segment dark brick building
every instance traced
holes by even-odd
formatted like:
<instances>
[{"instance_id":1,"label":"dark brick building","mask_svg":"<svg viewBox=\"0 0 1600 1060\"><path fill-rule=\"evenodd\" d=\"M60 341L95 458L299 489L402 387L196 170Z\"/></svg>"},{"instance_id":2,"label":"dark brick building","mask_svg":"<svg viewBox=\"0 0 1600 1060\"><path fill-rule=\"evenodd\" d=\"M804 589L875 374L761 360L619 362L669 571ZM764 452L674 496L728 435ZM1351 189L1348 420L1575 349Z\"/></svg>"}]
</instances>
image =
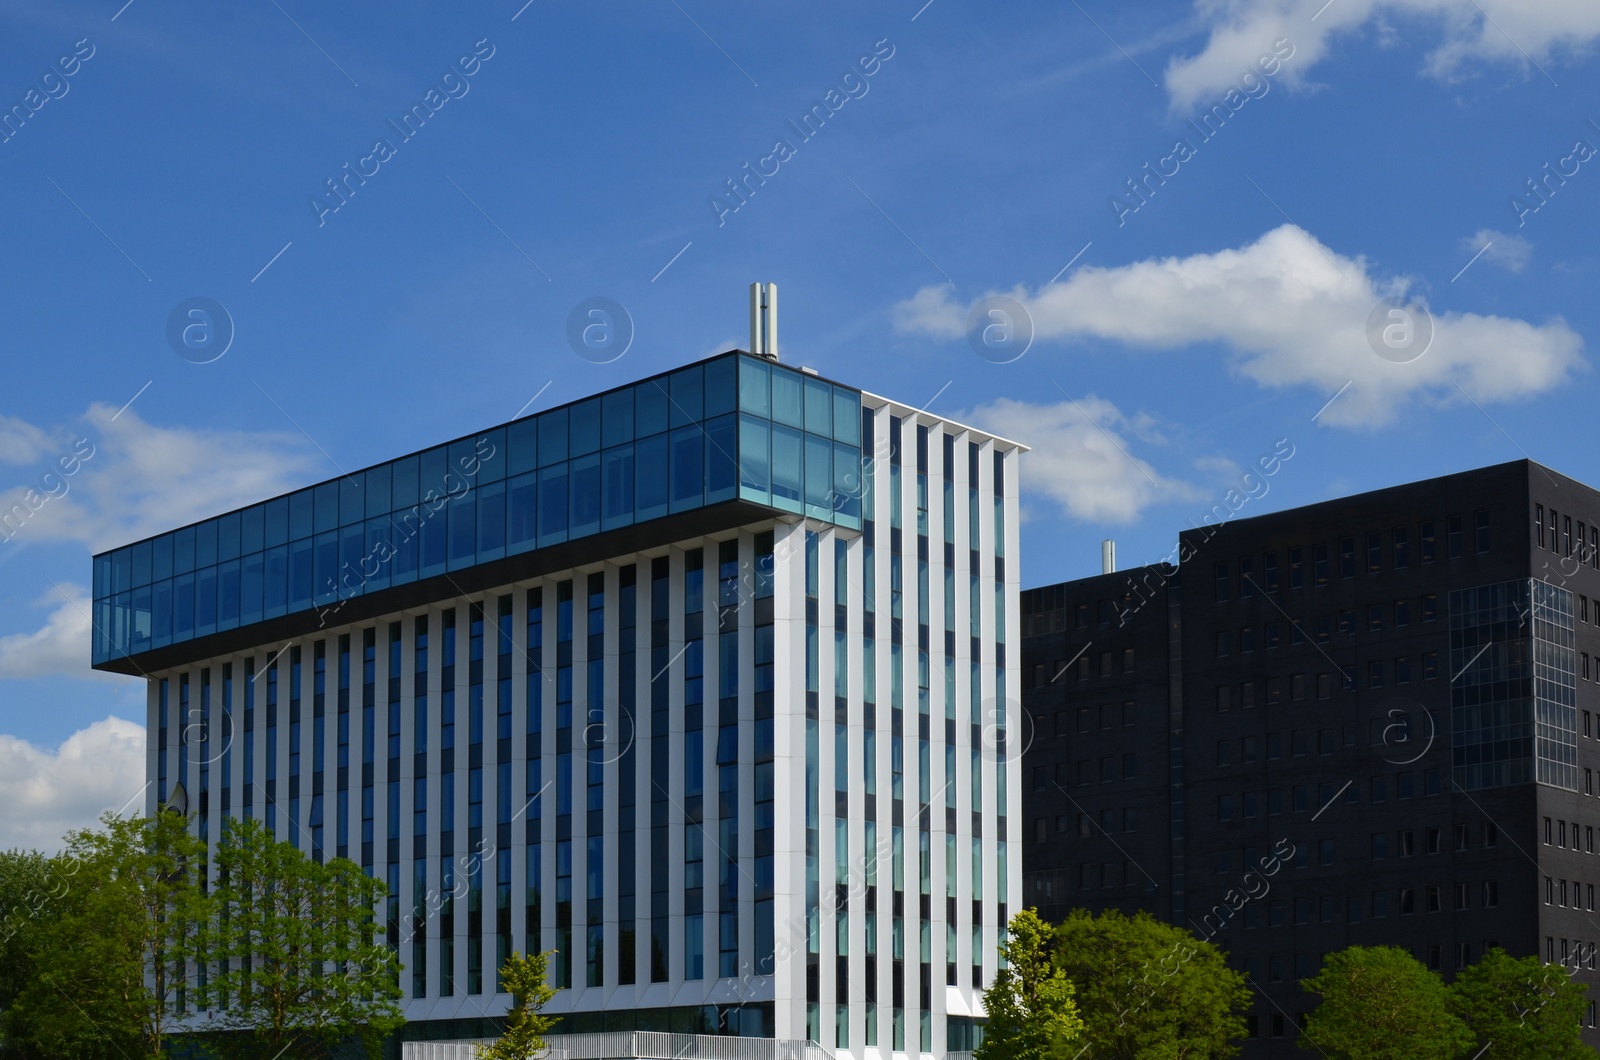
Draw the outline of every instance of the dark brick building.
<instances>
[{"instance_id":1,"label":"dark brick building","mask_svg":"<svg viewBox=\"0 0 1600 1060\"><path fill-rule=\"evenodd\" d=\"M1600 880L1595 779L1600 759L1600 492L1536 464L1520 461L1183 532L1174 565L1142 567L1026 591L1022 596L1024 699L1035 729L1024 757L1024 902L1052 919L1073 908L1143 910L1215 938L1258 991L1245 1057L1295 1056L1296 1022L1315 1002L1297 982L1317 971L1323 954L1354 944L1398 944L1446 976L1494 946L1564 964L1597 996L1595 885ZM1589 1045L1600 1045L1594 1002L1583 1019Z\"/></svg>"}]
</instances>

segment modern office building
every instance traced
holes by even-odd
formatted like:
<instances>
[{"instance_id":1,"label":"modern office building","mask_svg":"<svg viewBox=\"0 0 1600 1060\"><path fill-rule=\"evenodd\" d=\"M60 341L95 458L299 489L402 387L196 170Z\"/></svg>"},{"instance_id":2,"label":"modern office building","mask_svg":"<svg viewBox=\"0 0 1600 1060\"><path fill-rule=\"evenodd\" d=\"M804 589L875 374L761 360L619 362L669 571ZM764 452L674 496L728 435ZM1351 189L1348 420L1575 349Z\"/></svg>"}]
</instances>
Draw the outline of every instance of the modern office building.
<instances>
[{"instance_id":1,"label":"modern office building","mask_svg":"<svg viewBox=\"0 0 1600 1060\"><path fill-rule=\"evenodd\" d=\"M760 355L733 351L96 556L94 666L148 678L150 809L181 808L213 844L228 817L256 817L315 858L349 857L387 885L386 931L401 960L407 1041L490 1037L489 1016L506 1011L495 970L510 951L551 950L558 1033L652 1031L813 1041L837 1057L939 1056L971 1049L1002 926L1021 900L1018 745L1018 445Z\"/></svg>"},{"instance_id":2,"label":"modern office building","mask_svg":"<svg viewBox=\"0 0 1600 1060\"><path fill-rule=\"evenodd\" d=\"M1024 754L1024 903L1056 917L1073 908L1147 910L1224 945L1258 992L1245 1057L1297 1056L1296 1019L1316 1004L1299 986L1326 954L1352 944L1401 946L1447 976L1494 947L1563 964L1597 996L1595 886L1600 880L1595 777L1600 763L1600 493L1527 460L1231 522L1223 505L1180 539L1173 560L1023 593L1023 693L1033 738ZM1586 1042L1600 1046L1593 1001L1584 1018Z\"/></svg>"}]
</instances>

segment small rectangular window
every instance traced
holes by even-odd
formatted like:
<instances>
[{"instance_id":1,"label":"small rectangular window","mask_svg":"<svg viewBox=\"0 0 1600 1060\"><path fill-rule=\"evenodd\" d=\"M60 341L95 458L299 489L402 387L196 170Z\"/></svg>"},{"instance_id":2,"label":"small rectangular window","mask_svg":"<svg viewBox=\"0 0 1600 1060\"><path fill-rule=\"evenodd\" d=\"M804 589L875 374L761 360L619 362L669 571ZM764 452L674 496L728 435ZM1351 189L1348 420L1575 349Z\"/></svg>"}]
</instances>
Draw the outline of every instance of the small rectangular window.
<instances>
[{"instance_id":1,"label":"small rectangular window","mask_svg":"<svg viewBox=\"0 0 1600 1060\"><path fill-rule=\"evenodd\" d=\"M1426 593L1421 598L1421 615L1423 623L1438 620L1438 598L1436 593Z\"/></svg>"},{"instance_id":2,"label":"small rectangular window","mask_svg":"<svg viewBox=\"0 0 1600 1060\"><path fill-rule=\"evenodd\" d=\"M1428 519L1421 522L1420 527L1420 561L1425 564L1435 562L1437 545L1435 520Z\"/></svg>"},{"instance_id":3,"label":"small rectangular window","mask_svg":"<svg viewBox=\"0 0 1600 1060\"><path fill-rule=\"evenodd\" d=\"M1544 508L1542 504L1535 504L1535 534L1537 546L1541 548L1545 547L1545 539Z\"/></svg>"},{"instance_id":4,"label":"small rectangular window","mask_svg":"<svg viewBox=\"0 0 1600 1060\"><path fill-rule=\"evenodd\" d=\"M1463 554L1464 546L1463 519L1460 515L1449 515L1447 519L1447 555L1449 559L1459 559Z\"/></svg>"},{"instance_id":5,"label":"small rectangular window","mask_svg":"<svg viewBox=\"0 0 1600 1060\"><path fill-rule=\"evenodd\" d=\"M1381 535L1378 531L1369 531L1366 535L1366 569L1368 574L1375 574L1380 572L1382 568L1381 564L1382 558Z\"/></svg>"},{"instance_id":6,"label":"small rectangular window","mask_svg":"<svg viewBox=\"0 0 1600 1060\"><path fill-rule=\"evenodd\" d=\"M1355 541L1353 537L1340 537L1338 541L1340 572L1340 577L1344 579L1354 578L1355 574Z\"/></svg>"},{"instance_id":7,"label":"small rectangular window","mask_svg":"<svg viewBox=\"0 0 1600 1060\"><path fill-rule=\"evenodd\" d=\"M1289 590L1298 590L1303 588L1304 582L1304 564L1303 547L1297 546L1289 548Z\"/></svg>"},{"instance_id":8,"label":"small rectangular window","mask_svg":"<svg viewBox=\"0 0 1600 1060\"><path fill-rule=\"evenodd\" d=\"M1480 510L1475 513L1475 544L1477 553L1485 554L1491 551L1492 540L1491 535L1490 512L1486 510ZM1582 525L1580 522L1579 540L1580 548L1582 543Z\"/></svg>"},{"instance_id":9,"label":"small rectangular window","mask_svg":"<svg viewBox=\"0 0 1600 1060\"><path fill-rule=\"evenodd\" d=\"M1329 551L1327 545L1319 544L1313 547L1313 585L1318 586L1326 586L1329 581Z\"/></svg>"},{"instance_id":10,"label":"small rectangular window","mask_svg":"<svg viewBox=\"0 0 1600 1060\"><path fill-rule=\"evenodd\" d=\"M1256 583L1254 577L1254 566L1252 557L1243 557L1238 560L1239 570L1239 599L1243 600L1254 597L1256 593Z\"/></svg>"},{"instance_id":11,"label":"small rectangular window","mask_svg":"<svg viewBox=\"0 0 1600 1060\"><path fill-rule=\"evenodd\" d=\"M1215 581L1215 603L1227 603L1230 597L1230 581L1229 568L1226 562L1215 563L1214 571Z\"/></svg>"},{"instance_id":12,"label":"small rectangular window","mask_svg":"<svg viewBox=\"0 0 1600 1060\"><path fill-rule=\"evenodd\" d=\"M1427 680L1435 679L1439 676L1438 665L1438 652L1424 652L1422 656L1422 679Z\"/></svg>"},{"instance_id":13,"label":"small rectangular window","mask_svg":"<svg viewBox=\"0 0 1600 1060\"><path fill-rule=\"evenodd\" d=\"M1392 533L1392 561L1394 570L1403 570L1409 567L1409 527L1396 527Z\"/></svg>"}]
</instances>

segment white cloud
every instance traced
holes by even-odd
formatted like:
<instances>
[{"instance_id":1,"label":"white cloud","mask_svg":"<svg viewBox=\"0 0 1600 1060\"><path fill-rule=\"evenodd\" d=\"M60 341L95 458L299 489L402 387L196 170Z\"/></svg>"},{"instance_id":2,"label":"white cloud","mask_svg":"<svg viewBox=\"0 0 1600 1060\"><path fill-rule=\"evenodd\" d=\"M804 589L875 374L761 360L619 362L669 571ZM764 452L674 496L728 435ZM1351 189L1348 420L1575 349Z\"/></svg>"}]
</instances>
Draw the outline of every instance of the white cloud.
<instances>
[{"instance_id":1,"label":"white cloud","mask_svg":"<svg viewBox=\"0 0 1600 1060\"><path fill-rule=\"evenodd\" d=\"M1385 20L1392 15L1424 19L1436 25L1443 35L1424 63L1427 73L1445 80L1457 78L1468 61L1508 62L1528 67L1531 60L1543 64L1559 53L1580 51L1600 36L1600 6L1592 0L1332 0L1196 0L1196 10L1213 23L1209 40L1197 55L1173 59L1166 70L1166 85L1174 106L1180 110L1214 103L1280 39L1292 41L1295 51L1281 75L1291 83L1302 82L1310 68L1327 56L1331 39L1373 23L1380 42L1395 31Z\"/></svg>"},{"instance_id":2,"label":"white cloud","mask_svg":"<svg viewBox=\"0 0 1600 1060\"><path fill-rule=\"evenodd\" d=\"M1529 262L1532 252L1532 243L1522 237L1489 229L1480 229L1477 233L1460 241L1460 246L1467 253L1477 255L1482 252L1478 260L1486 263L1497 264L1514 273L1520 273Z\"/></svg>"},{"instance_id":3,"label":"white cloud","mask_svg":"<svg viewBox=\"0 0 1600 1060\"><path fill-rule=\"evenodd\" d=\"M27 462L37 470L17 484L0 489L0 516L10 516L0 531L0 549L32 541L79 541L95 551L135 540L276 495L324 476L326 461L304 437L287 433L204 430L150 425L130 409L119 413L111 405L93 404L71 432L48 431L17 421L0 422L0 458L4 458L6 438L41 439Z\"/></svg>"},{"instance_id":4,"label":"white cloud","mask_svg":"<svg viewBox=\"0 0 1600 1060\"><path fill-rule=\"evenodd\" d=\"M1538 325L1517 319L1456 312L1433 314L1434 338L1425 355L1403 364L1377 357L1367 338L1368 317L1384 298L1399 298L1419 320L1429 313L1419 298L1408 298L1409 278L1377 276L1363 259L1339 256L1297 226L1285 225L1240 248L1182 258L1151 259L1116 268L1082 267L1065 280L1030 293L1022 287L1008 293L1030 310L1037 342L1094 336L1136 347L1173 350L1211 342L1227 348L1233 370L1267 388L1304 387L1329 397L1349 384L1348 390L1321 415L1320 422L1350 426L1380 425L1391 421L1408 401L1461 401L1457 383L1481 403L1519 400L1553 389L1582 367L1582 338L1559 317ZM895 307L895 323L903 330L947 337L960 336L968 308L954 302L949 286L925 288Z\"/></svg>"},{"instance_id":5,"label":"white cloud","mask_svg":"<svg viewBox=\"0 0 1600 1060\"><path fill-rule=\"evenodd\" d=\"M91 598L83 586L63 584L59 593L53 590L37 602L40 607L54 607L42 627L32 632L0 636L0 679L28 679L59 675L83 678L94 676L106 680L126 681L126 678L98 674L88 668L91 651Z\"/></svg>"},{"instance_id":6,"label":"white cloud","mask_svg":"<svg viewBox=\"0 0 1600 1060\"><path fill-rule=\"evenodd\" d=\"M1189 486L1158 474L1149 463L1132 455L1125 433L1137 435L1151 428L1148 416L1127 416L1108 401L1090 395L1078 400L1069 398L1055 404L1035 404L1003 398L954 417L992 432L1022 440L1033 448L1023 456L1023 473L1029 495L1045 494L1057 502L1070 518L1099 523L1129 523L1138 518L1144 509L1155 503L1198 496Z\"/></svg>"},{"instance_id":7,"label":"white cloud","mask_svg":"<svg viewBox=\"0 0 1600 1060\"><path fill-rule=\"evenodd\" d=\"M146 735L144 726L121 718L109 717L76 732L53 751L13 736L0 734L0 807L0 849L20 847L54 852L62 847L61 838L70 829L93 827L102 811L143 812L144 804Z\"/></svg>"}]
</instances>

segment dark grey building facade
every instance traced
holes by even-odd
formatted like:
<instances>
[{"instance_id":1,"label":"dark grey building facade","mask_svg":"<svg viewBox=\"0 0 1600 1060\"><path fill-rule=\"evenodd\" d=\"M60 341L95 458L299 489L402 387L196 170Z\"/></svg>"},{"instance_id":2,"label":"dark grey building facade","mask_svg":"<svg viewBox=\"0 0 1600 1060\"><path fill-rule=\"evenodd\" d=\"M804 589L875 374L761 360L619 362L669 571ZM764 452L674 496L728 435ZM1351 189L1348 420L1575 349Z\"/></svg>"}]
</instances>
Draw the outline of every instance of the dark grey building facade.
<instances>
[{"instance_id":1,"label":"dark grey building facade","mask_svg":"<svg viewBox=\"0 0 1600 1060\"><path fill-rule=\"evenodd\" d=\"M1175 560L1023 592L1023 701L1035 728L1024 758L1024 903L1055 919L1073 908L1147 910L1221 944L1258 991L1244 1057L1297 1056L1299 1019L1316 1003L1298 981L1317 972L1323 955L1353 944L1402 946L1447 977L1494 946L1564 965L1596 995L1597 912L1600 728L1600 492L1526 460L1246 519L1214 521L1181 534ZM1584 1017L1586 1042L1600 1046L1593 1001Z\"/></svg>"}]
</instances>

